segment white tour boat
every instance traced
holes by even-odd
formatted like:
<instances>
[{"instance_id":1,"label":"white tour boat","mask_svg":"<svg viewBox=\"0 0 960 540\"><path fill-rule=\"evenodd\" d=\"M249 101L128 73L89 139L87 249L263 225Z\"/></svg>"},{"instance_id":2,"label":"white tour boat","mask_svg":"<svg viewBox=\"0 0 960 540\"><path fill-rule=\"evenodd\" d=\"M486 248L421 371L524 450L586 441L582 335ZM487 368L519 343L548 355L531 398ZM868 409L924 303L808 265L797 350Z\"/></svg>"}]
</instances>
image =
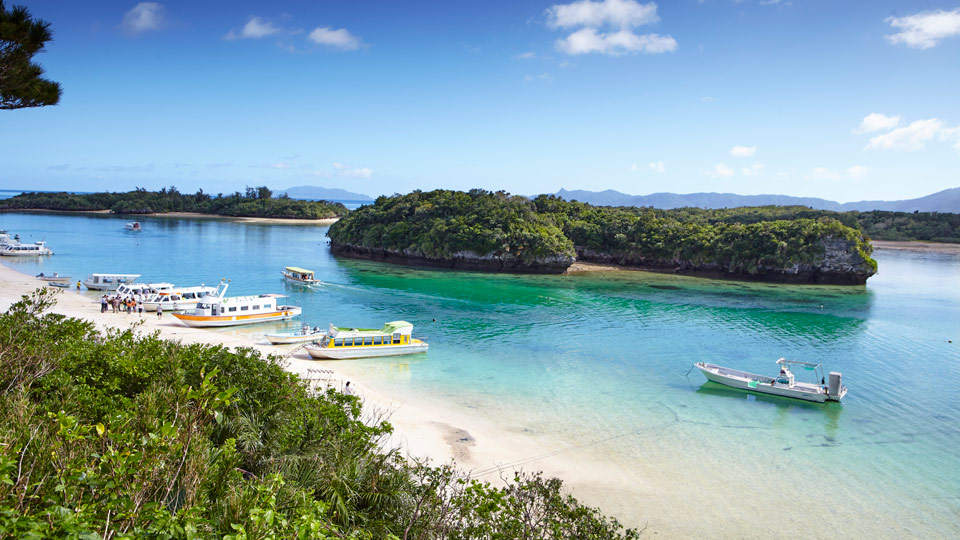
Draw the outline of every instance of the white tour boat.
<instances>
[{"instance_id":1,"label":"white tour boat","mask_svg":"<svg viewBox=\"0 0 960 540\"><path fill-rule=\"evenodd\" d=\"M303 285L314 285L322 283L322 281L315 278L315 272L311 270L290 266L292 267L285 267L281 272L285 279L291 282Z\"/></svg>"},{"instance_id":2,"label":"white tour boat","mask_svg":"<svg viewBox=\"0 0 960 540\"><path fill-rule=\"evenodd\" d=\"M96 273L90 275L85 279L84 284L87 289L91 290L112 291L116 291L121 285L133 283L141 274L112 274Z\"/></svg>"},{"instance_id":3,"label":"white tour boat","mask_svg":"<svg viewBox=\"0 0 960 540\"><path fill-rule=\"evenodd\" d=\"M38 256L53 255L53 252L46 246L44 241L38 241L32 244L23 244L15 241L0 247L0 255L5 256L15 256L19 257L28 256Z\"/></svg>"},{"instance_id":4,"label":"white tour boat","mask_svg":"<svg viewBox=\"0 0 960 540\"><path fill-rule=\"evenodd\" d=\"M829 385L824 378L821 364L791 361L780 358L777 362L780 366L780 374L775 377L765 376L703 362L698 362L694 364L709 380L724 385L755 392L794 398L821 403L828 401L840 401L847 394L847 388L842 385L842 375L838 372L829 372ZM792 365L797 365L809 371L814 371L814 376L820 379L820 384L801 382L797 382L794 375L788 368Z\"/></svg>"},{"instance_id":5,"label":"white tour boat","mask_svg":"<svg viewBox=\"0 0 960 540\"><path fill-rule=\"evenodd\" d=\"M261 294L263 295L233 297L211 296L204 297L191 312L172 314L184 324L191 327L222 327L285 320L300 315L302 309L296 306L282 305L277 305L277 298L283 296L274 294ZM223 291L226 291L226 284L223 284Z\"/></svg>"},{"instance_id":6,"label":"white tour boat","mask_svg":"<svg viewBox=\"0 0 960 540\"><path fill-rule=\"evenodd\" d=\"M317 359L348 359L413 354L427 352L429 345L421 340L411 338L413 324L403 321L388 322L380 329L337 328L331 324L327 335L316 345L307 345L305 348L311 357Z\"/></svg>"},{"instance_id":7,"label":"white tour boat","mask_svg":"<svg viewBox=\"0 0 960 540\"><path fill-rule=\"evenodd\" d=\"M314 327L304 324L299 332L287 333L276 333L266 334L265 337L274 345L294 344L299 343L315 342L320 340L326 335L326 331L318 327Z\"/></svg>"},{"instance_id":8,"label":"white tour boat","mask_svg":"<svg viewBox=\"0 0 960 540\"><path fill-rule=\"evenodd\" d=\"M223 296L219 287L211 287L203 285L195 287L173 287L169 289L158 292L146 298L143 303L145 311L155 311L160 307L166 312L182 311L192 309L194 309L201 300L208 296Z\"/></svg>"},{"instance_id":9,"label":"white tour boat","mask_svg":"<svg viewBox=\"0 0 960 540\"><path fill-rule=\"evenodd\" d=\"M117 287L116 294L122 297L133 296L138 298L151 296L160 292L172 289L175 284L164 282L158 283L125 283Z\"/></svg>"},{"instance_id":10,"label":"white tour boat","mask_svg":"<svg viewBox=\"0 0 960 540\"><path fill-rule=\"evenodd\" d=\"M126 223L124 227L128 230L137 231L141 231L142 227L140 223L135 221L135 222Z\"/></svg>"}]
</instances>

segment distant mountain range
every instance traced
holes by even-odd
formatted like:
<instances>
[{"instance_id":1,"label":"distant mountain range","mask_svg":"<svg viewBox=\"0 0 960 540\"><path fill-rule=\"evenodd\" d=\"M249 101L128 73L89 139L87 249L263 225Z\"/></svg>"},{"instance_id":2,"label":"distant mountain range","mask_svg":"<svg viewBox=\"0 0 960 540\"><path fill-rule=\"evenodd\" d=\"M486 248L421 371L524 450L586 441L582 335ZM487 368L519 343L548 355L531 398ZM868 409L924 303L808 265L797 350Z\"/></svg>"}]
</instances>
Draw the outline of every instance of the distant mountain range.
<instances>
[{"instance_id":1,"label":"distant mountain range","mask_svg":"<svg viewBox=\"0 0 960 540\"><path fill-rule=\"evenodd\" d=\"M783 206L800 205L822 210L841 211L863 211L878 210L908 212L918 211L925 212L960 213L960 188L951 188L917 199L893 201L864 201L843 203L817 198L797 197L782 195L741 195L726 193L694 193L690 194L656 193L649 195L630 195L612 190L597 192L582 190L560 190L556 195L566 200L574 200L600 206L646 206L665 209L685 207L712 208L731 208L745 206L759 206L772 205Z\"/></svg>"},{"instance_id":2,"label":"distant mountain range","mask_svg":"<svg viewBox=\"0 0 960 540\"><path fill-rule=\"evenodd\" d=\"M285 194L294 199L315 199L357 201L371 201L374 199L367 195L351 192L338 188L328 188L316 186L295 186L282 190L278 190L274 192L274 196Z\"/></svg>"}]
</instances>

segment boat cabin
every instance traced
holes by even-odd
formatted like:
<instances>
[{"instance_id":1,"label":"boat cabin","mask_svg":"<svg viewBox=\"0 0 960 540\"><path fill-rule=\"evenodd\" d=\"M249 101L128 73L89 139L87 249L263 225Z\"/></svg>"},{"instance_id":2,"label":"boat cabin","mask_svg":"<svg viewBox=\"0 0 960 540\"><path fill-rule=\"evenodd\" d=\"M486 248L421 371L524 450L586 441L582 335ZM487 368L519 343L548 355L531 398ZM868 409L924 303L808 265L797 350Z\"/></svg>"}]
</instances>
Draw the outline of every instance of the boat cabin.
<instances>
[{"instance_id":1,"label":"boat cabin","mask_svg":"<svg viewBox=\"0 0 960 540\"><path fill-rule=\"evenodd\" d=\"M393 321L385 324L383 328L378 329L341 328L330 325L328 333L320 343L321 347L329 348L352 347L374 347L388 345L410 345L413 325L405 321Z\"/></svg>"},{"instance_id":2,"label":"boat cabin","mask_svg":"<svg viewBox=\"0 0 960 540\"><path fill-rule=\"evenodd\" d=\"M120 285L133 283L141 275L137 274L106 274L96 273L88 276L83 284L89 289L100 290L116 290Z\"/></svg>"},{"instance_id":3,"label":"boat cabin","mask_svg":"<svg viewBox=\"0 0 960 540\"><path fill-rule=\"evenodd\" d=\"M197 304L195 309L191 314L195 316L236 316L255 315L274 312L278 311L277 298L282 295L266 294L256 296L220 297L210 296L203 299Z\"/></svg>"},{"instance_id":4,"label":"boat cabin","mask_svg":"<svg viewBox=\"0 0 960 540\"><path fill-rule=\"evenodd\" d=\"M318 281L315 277L315 273L314 271L298 267L285 267L281 273L288 279L306 283L310 283Z\"/></svg>"},{"instance_id":5,"label":"boat cabin","mask_svg":"<svg viewBox=\"0 0 960 540\"><path fill-rule=\"evenodd\" d=\"M136 296L155 294L164 291L172 289L175 284L164 282L159 283L125 283L120 285L117 289L117 294L123 296L127 296L131 295Z\"/></svg>"}]
</instances>

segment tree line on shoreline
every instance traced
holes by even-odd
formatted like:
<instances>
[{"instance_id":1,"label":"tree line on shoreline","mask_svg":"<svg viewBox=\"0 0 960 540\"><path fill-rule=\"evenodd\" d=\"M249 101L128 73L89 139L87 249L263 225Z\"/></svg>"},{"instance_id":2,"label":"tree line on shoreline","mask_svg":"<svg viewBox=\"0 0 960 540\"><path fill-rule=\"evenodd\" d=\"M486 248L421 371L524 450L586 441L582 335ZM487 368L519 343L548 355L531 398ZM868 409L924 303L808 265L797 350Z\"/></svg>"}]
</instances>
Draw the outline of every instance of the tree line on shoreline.
<instances>
[{"instance_id":1,"label":"tree line on shoreline","mask_svg":"<svg viewBox=\"0 0 960 540\"><path fill-rule=\"evenodd\" d=\"M246 188L245 193L211 195L200 190L194 194L185 194L172 187L150 192L141 187L129 192L106 192L85 194L33 192L23 193L0 202L0 210L31 209L69 211L99 211L108 210L117 214L143 214L177 212L189 212L237 217L253 217L295 219L324 219L340 217L348 212L347 208L339 202L297 200L284 196L274 198L270 189L264 186Z\"/></svg>"},{"instance_id":2,"label":"tree line on shoreline","mask_svg":"<svg viewBox=\"0 0 960 540\"><path fill-rule=\"evenodd\" d=\"M534 473L518 473L499 487L476 480L451 464L437 465L405 459L398 449L383 446L392 427L383 417L364 415L360 398L330 388L320 389L284 369L280 357L263 358L256 350L183 343L129 330L97 330L94 323L49 312L56 293L41 289L0 315L0 538L215 538L239 540L292 538L369 540L382 538L400 540L511 538L638 538L639 533L566 495L561 481Z\"/></svg>"}]
</instances>

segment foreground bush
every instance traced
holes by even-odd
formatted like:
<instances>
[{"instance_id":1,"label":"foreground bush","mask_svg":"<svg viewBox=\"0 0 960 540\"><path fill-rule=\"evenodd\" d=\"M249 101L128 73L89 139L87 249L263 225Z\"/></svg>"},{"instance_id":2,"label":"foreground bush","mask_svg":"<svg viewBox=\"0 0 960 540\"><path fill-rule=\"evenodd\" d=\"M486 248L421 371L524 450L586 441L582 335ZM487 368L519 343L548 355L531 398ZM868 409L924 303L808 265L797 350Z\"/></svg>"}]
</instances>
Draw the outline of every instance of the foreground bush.
<instances>
[{"instance_id":1,"label":"foreground bush","mask_svg":"<svg viewBox=\"0 0 960 540\"><path fill-rule=\"evenodd\" d=\"M637 533L563 495L560 480L521 474L503 488L472 480L451 466L436 467L406 461L380 443L392 428L387 422L362 419L359 399L331 390L312 392L307 382L283 370L276 358L262 358L254 349L231 351L219 346L185 345L127 331L98 332L91 323L48 312L54 300L49 291L39 291L0 314L0 538L222 538L228 540L288 538L456 538L637 538Z\"/></svg>"}]
</instances>

